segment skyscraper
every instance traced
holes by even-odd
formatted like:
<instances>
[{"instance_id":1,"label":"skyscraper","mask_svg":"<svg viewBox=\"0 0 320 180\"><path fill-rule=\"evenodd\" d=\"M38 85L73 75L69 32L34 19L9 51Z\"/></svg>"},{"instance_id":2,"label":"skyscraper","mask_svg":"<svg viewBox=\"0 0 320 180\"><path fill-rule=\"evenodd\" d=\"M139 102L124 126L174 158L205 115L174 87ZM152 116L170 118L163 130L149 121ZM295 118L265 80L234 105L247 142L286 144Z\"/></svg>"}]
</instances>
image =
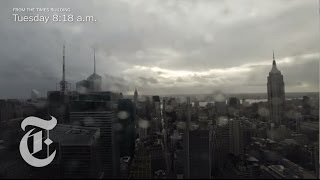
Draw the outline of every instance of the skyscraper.
<instances>
[{"instance_id":1,"label":"skyscraper","mask_svg":"<svg viewBox=\"0 0 320 180\"><path fill-rule=\"evenodd\" d=\"M101 91L102 81L102 77L96 73L96 64L95 53L95 49L94 51L94 70L93 74L90 75L87 79L88 80L83 80L76 83L76 88L79 93L97 92Z\"/></svg>"},{"instance_id":2,"label":"skyscraper","mask_svg":"<svg viewBox=\"0 0 320 180\"><path fill-rule=\"evenodd\" d=\"M274 56L274 52L273 55L273 63L271 71L269 73L267 87L268 94L269 114L270 122L274 124L275 128L282 124L284 124L283 120L284 112L285 94L283 76L279 70L277 69L276 62Z\"/></svg>"},{"instance_id":3,"label":"skyscraper","mask_svg":"<svg viewBox=\"0 0 320 180\"><path fill-rule=\"evenodd\" d=\"M94 73L88 77L87 82L88 80L89 90L90 91L92 92L101 91L101 88L102 80L101 76L96 73L96 63L95 52L95 48L94 51Z\"/></svg>"},{"instance_id":4,"label":"skyscraper","mask_svg":"<svg viewBox=\"0 0 320 180\"><path fill-rule=\"evenodd\" d=\"M210 179L211 175L211 171L210 150L210 136L209 138L210 133L209 130L195 130L193 131L189 131L189 158L189 168L191 169L188 169L189 173L189 178L194 179L204 178L205 179Z\"/></svg>"},{"instance_id":5,"label":"skyscraper","mask_svg":"<svg viewBox=\"0 0 320 180\"><path fill-rule=\"evenodd\" d=\"M62 66L62 79L59 84L60 84L60 89L55 91L48 91L47 94L47 98L49 106L49 113L54 116L59 120L59 123L66 123L68 120L68 111L69 106L70 98L72 94L70 90L71 84L68 82L66 80L65 58L65 46L63 43L63 47Z\"/></svg>"},{"instance_id":6,"label":"skyscraper","mask_svg":"<svg viewBox=\"0 0 320 180\"><path fill-rule=\"evenodd\" d=\"M118 114L119 124L122 128L119 131L119 143L120 157L129 156L133 157L132 156L134 155L135 145L135 136L136 138L135 131L135 117L136 119L135 113L135 109L134 104L131 99L120 99L118 102Z\"/></svg>"},{"instance_id":7,"label":"skyscraper","mask_svg":"<svg viewBox=\"0 0 320 180\"><path fill-rule=\"evenodd\" d=\"M101 170L98 161L100 157L97 151L98 146L98 142L100 138L100 132L99 128L94 128L77 126L69 125L63 125L59 124L54 130L50 132L50 136L53 140L59 144L58 157L59 164L61 176L60 178L98 178L101 172ZM45 177L46 175L42 176Z\"/></svg>"},{"instance_id":8,"label":"skyscraper","mask_svg":"<svg viewBox=\"0 0 320 180\"><path fill-rule=\"evenodd\" d=\"M95 111L90 112L70 112L70 118L72 122L80 122L85 127L100 128L100 142L99 146L102 164L102 170L104 173L104 178L114 178L118 176L120 158L119 155L118 143L116 141L116 133L114 128L113 128L116 121L115 111Z\"/></svg>"},{"instance_id":9,"label":"skyscraper","mask_svg":"<svg viewBox=\"0 0 320 180\"><path fill-rule=\"evenodd\" d=\"M215 164L215 169L217 169L222 170L224 167L227 161L228 154L230 149L230 139L229 122L225 123L227 124L222 123L218 123L215 130L216 135L214 144L215 148L214 154Z\"/></svg>"},{"instance_id":10,"label":"skyscraper","mask_svg":"<svg viewBox=\"0 0 320 180\"><path fill-rule=\"evenodd\" d=\"M30 174L29 178L34 179L44 179L48 177L52 179L61 179L65 178L69 179L98 178L103 174L101 170L101 166L99 162L100 158L98 151L98 143L100 139L100 132L99 128L94 128L70 125L66 125L58 124L50 133L50 138L53 142L48 150L52 152L53 150L57 151L55 159L48 166L41 168L32 168ZM48 151L44 150L37 153L39 158L47 158L47 152Z\"/></svg>"},{"instance_id":11,"label":"skyscraper","mask_svg":"<svg viewBox=\"0 0 320 180\"><path fill-rule=\"evenodd\" d=\"M238 156L244 153L244 143L243 134L241 126L240 120L236 119L231 119L229 122L229 135L230 133L229 140L230 143L229 148L229 152L237 156Z\"/></svg>"},{"instance_id":12,"label":"skyscraper","mask_svg":"<svg viewBox=\"0 0 320 180\"><path fill-rule=\"evenodd\" d=\"M135 89L134 94L134 102L136 105L138 98L138 94L137 89Z\"/></svg>"},{"instance_id":13,"label":"skyscraper","mask_svg":"<svg viewBox=\"0 0 320 180\"><path fill-rule=\"evenodd\" d=\"M153 96L152 99L152 131L155 132L160 132L162 130L161 123L161 106L160 97L158 96Z\"/></svg>"}]
</instances>

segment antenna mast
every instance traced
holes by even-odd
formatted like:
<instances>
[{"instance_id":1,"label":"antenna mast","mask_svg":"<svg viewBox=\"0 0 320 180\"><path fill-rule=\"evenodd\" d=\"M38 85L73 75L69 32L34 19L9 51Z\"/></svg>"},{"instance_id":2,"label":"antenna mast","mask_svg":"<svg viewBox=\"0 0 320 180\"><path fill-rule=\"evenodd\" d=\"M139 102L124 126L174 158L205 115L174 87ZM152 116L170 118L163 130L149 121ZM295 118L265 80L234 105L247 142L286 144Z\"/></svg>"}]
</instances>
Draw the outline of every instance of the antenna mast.
<instances>
[{"instance_id":1,"label":"antenna mast","mask_svg":"<svg viewBox=\"0 0 320 180\"><path fill-rule=\"evenodd\" d=\"M61 93L62 91L65 95L67 91L67 83L65 79L65 44L63 44L63 67L62 72L63 70L62 75L62 81L60 83L60 87Z\"/></svg>"}]
</instances>

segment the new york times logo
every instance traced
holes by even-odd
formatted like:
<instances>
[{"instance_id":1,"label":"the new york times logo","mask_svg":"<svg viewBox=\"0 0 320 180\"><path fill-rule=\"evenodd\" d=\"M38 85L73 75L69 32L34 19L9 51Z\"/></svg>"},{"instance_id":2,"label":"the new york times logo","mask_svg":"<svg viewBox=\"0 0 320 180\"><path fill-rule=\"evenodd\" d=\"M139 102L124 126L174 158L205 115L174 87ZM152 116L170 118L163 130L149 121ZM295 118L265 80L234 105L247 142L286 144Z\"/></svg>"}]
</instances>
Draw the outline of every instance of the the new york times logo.
<instances>
[{"instance_id":1,"label":"the new york times logo","mask_svg":"<svg viewBox=\"0 0 320 180\"><path fill-rule=\"evenodd\" d=\"M50 154L49 147L52 142L53 141L49 139L49 130L51 130L56 126L57 122L56 118L55 118L51 116L51 120L45 120L35 117L29 117L23 120L21 124L22 131L26 131L26 127L29 126L35 127L28 131L23 137L20 142L20 146L19 147L22 158L30 165L36 167L43 167L49 165L53 160L56 154L56 150L54 150L54 152ZM46 158L41 158L35 157L35 154L41 151L43 151L43 143L46 144ZM36 128L40 128L41 130L42 131L35 132ZM43 136L43 130L46 134L46 136ZM28 145L31 141L32 142L32 146ZM32 152L30 152L30 148L32 148Z\"/></svg>"}]
</instances>

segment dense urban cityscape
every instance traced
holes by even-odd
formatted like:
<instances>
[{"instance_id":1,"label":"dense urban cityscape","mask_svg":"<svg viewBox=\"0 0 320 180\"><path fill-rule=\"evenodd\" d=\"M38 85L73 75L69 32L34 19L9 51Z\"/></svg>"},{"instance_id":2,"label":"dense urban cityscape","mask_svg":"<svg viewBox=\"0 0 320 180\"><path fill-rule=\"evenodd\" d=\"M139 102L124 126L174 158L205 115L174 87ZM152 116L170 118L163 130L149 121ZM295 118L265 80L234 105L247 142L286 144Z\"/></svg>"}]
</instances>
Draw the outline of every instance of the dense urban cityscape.
<instances>
[{"instance_id":1,"label":"dense urban cityscape","mask_svg":"<svg viewBox=\"0 0 320 180\"><path fill-rule=\"evenodd\" d=\"M63 0L12 0L0 2L0 179L298 179L319 179L320 162L319 151L319 118L320 0L271 0L265 1L245 0L90 0L67 1Z\"/></svg>"},{"instance_id":2,"label":"dense urban cityscape","mask_svg":"<svg viewBox=\"0 0 320 180\"><path fill-rule=\"evenodd\" d=\"M270 63L270 73L266 74L267 84L267 95L241 94L235 95L218 92L209 95L151 96L140 95L136 88L133 95L124 95L120 92L103 91L101 87L103 79L96 71L95 51L93 59L94 68L93 73L86 79L76 83L76 91L71 91L65 75L65 45L63 48L62 79L59 84L59 89L48 91L46 97L39 97L37 90L32 90L29 100L8 99L0 101L0 178L84 178L159 179L229 178L252 179L314 178L319 177L319 92L311 93L285 93L284 77L277 66L275 55ZM35 116L48 120L51 115L58 119L58 126L51 131L50 137L58 155L50 165L40 169L29 166L21 159L17 146L24 132L20 129L21 120L29 116ZM36 156L43 157L40 151Z\"/></svg>"}]
</instances>

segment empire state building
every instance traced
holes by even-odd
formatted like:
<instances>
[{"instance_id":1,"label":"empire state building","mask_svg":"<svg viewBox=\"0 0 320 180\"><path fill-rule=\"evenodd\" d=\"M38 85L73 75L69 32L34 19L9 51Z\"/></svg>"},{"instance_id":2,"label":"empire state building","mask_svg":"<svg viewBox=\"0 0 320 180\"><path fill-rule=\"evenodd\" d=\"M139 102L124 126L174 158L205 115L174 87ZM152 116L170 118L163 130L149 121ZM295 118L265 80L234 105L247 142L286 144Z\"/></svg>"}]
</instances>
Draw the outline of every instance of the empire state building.
<instances>
[{"instance_id":1,"label":"empire state building","mask_svg":"<svg viewBox=\"0 0 320 180\"><path fill-rule=\"evenodd\" d=\"M285 95L283 76L279 70L277 69L276 62L274 56L274 52L273 54L273 63L271 71L269 73L267 85L268 97L269 112L270 122L274 124L275 127L279 127L277 126L284 124L283 119L284 115Z\"/></svg>"}]
</instances>

